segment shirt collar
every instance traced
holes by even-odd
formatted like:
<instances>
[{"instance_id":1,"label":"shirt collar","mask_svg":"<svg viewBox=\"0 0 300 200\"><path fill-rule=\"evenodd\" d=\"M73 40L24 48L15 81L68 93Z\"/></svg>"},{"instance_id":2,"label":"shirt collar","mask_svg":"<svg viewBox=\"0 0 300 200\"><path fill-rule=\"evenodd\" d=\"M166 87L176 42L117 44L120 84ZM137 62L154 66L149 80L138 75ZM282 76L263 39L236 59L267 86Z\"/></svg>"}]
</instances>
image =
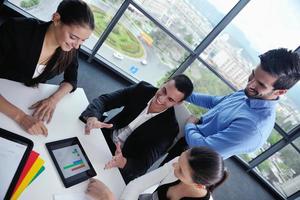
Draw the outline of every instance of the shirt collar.
<instances>
[{"instance_id":1,"label":"shirt collar","mask_svg":"<svg viewBox=\"0 0 300 200\"><path fill-rule=\"evenodd\" d=\"M251 109L252 108L274 108L278 102L279 98L278 98L275 100L266 100L262 99L248 98L244 92L243 90L243 92L244 94L247 102Z\"/></svg>"},{"instance_id":2,"label":"shirt collar","mask_svg":"<svg viewBox=\"0 0 300 200\"><path fill-rule=\"evenodd\" d=\"M164 112L168 109L166 109L158 113L148 113L148 110L150 106L150 104L154 97L149 100L145 109L147 111L145 112L152 115L156 115Z\"/></svg>"}]
</instances>

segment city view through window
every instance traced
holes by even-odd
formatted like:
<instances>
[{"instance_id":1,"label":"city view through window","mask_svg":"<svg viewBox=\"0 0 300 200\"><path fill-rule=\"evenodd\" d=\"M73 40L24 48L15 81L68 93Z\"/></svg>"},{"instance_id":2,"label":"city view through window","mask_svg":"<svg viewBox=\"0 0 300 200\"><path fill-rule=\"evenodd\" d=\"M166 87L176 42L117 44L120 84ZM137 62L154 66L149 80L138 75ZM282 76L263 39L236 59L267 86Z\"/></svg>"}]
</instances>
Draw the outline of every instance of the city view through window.
<instances>
[{"instance_id":1,"label":"city view through window","mask_svg":"<svg viewBox=\"0 0 300 200\"><path fill-rule=\"evenodd\" d=\"M147 12L159 23L180 40L185 46L180 44L134 6L130 4L97 53L99 57L107 60L122 73L137 80L144 80L158 86L171 75L182 64L201 42L236 4L237 0L224 1L212 0L137 0L133 1ZM300 16L300 2L296 0L266 0L262 1L251 1L213 41L187 69L183 72L190 77L195 85L195 91L216 95L226 95L233 91L223 81L204 65L209 65L224 79L238 90L242 89L246 86L249 74L259 63L258 55L274 48L285 47L293 50L297 48L300 43L300 24L298 20ZM300 164L299 153L292 145L288 145L258 165L255 170L280 192L285 196L289 196L300 190ZM280 98L277 108L276 123L289 135L300 123L300 83L298 83L284 96ZM95 17L96 27L94 33L84 44L87 48L92 49L103 32L124 1L120 0L85 0L91 7ZM13 3L39 19L49 21L60 0L34 0L9 0ZM249 162L270 148L284 137L274 129L264 146L251 154L239 155L244 161ZM186 103L189 110L198 116L207 111ZM292 143L299 148L299 138Z\"/></svg>"}]
</instances>

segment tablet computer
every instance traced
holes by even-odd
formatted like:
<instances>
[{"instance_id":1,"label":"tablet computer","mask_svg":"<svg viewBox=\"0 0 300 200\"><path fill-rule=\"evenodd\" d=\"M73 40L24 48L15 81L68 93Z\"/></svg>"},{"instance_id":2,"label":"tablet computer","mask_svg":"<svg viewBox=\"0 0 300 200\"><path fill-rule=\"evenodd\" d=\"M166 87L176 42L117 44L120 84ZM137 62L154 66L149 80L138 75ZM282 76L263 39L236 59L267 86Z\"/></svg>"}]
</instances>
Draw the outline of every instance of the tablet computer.
<instances>
[{"instance_id":1,"label":"tablet computer","mask_svg":"<svg viewBox=\"0 0 300 200\"><path fill-rule=\"evenodd\" d=\"M67 188L74 185L84 181L92 177L96 176L96 173L94 169L77 137L72 137L74 138L70 138L53 142L47 143L46 142L46 146L53 161L58 172L65 187Z\"/></svg>"},{"instance_id":2,"label":"tablet computer","mask_svg":"<svg viewBox=\"0 0 300 200\"><path fill-rule=\"evenodd\" d=\"M0 186L0 199L10 199L12 195L23 168L25 165L28 158L33 147L33 142L26 138L8 131L0 128Z\"/></svg>"}]
</instances>

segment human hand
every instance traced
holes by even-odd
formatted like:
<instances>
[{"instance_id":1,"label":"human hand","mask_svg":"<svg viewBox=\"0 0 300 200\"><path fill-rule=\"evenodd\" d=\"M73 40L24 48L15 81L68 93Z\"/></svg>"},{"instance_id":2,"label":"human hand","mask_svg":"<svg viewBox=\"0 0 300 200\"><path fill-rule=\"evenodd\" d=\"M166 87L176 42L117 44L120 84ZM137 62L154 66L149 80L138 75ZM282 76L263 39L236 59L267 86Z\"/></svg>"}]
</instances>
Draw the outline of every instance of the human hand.
<instances>
[{"instance_id":1,"label":"human hand","mask_svg":"<svg viewBox=\"0 0 300 200\"><path fill-rule=\"evenodd\" d=\"M99 128L109 128L113 127L113 124L110 124L98 121L99 120L95 117L89 117L87 120L85 127L85 134L90 134L90 132L92 129Z\"/></svg>"},{"instance_id":2,"label":"human hand","mask_svg":"<svg viewBox=\"0 0 300 200\"><path fill-rule=\"evenodd\" d=\"M95 200L115 200L115 198L113 194L110 190L104 183L99 180L92 178L90 181L86 190L86 194L93 198Z\"/></svg>"},{"instance_id":3,"label":"human hand","mask_svg":"<svg viewBox=\"0 0 300 200\"><path fill-rule=\"evenodd\" d=\"M107 163L105 164L105 168L103 169L110 169L116 167L120 168L124 168L127 162L127 159L123 156L120 144L121 143L117 143L116 146L115 156L113 156L111 160Z\"/></svg>"},{"instance_id":4,"label":"human hand","mask_svg":"<svg viewBox=\"0 0 300 200\"><path fill-rule=\"evenodd\" d=\"M196 116L190 115L186 122L186 123L190 123L197 124L199 122L199 118L194 117Z\"/></svg>"},{"instance_id":5,"label":"human hand","mask_svg":"<svg viewBox=\"0 0 300 200\"><path fill-rule=\"evenodd\" d=\"M46 127L43 122L31 116L24 113L19 117L16 120L19 125L26 131L30 134L34 135L38 135L40 134L46 136L48 135L48 131Z\"/></svg>"},{"instance_id":6,"label":"human hand","mask_svg":"<svg viewBox=\"0 0 300 200\"><path fill-rule=\"evenodd\" d=\"M57 101L56 102L53 98L49 97L49 98L44 99L37 102L29 107L29 109L34 109L32 116L42 121L46 121L48 123L51 121L54 111L56 107Z\"/></svg>"}]
</instances>

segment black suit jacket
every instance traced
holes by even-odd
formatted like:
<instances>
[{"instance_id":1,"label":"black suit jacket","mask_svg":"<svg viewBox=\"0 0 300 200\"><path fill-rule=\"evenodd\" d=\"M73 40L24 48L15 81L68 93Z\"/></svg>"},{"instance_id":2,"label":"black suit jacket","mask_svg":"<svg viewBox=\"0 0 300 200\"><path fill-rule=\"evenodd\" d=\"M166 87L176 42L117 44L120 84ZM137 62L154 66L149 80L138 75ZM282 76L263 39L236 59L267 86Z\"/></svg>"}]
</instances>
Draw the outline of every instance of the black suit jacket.
<instances>
[{"instance_id":1,"label":"black suit jacket","mask_svg":"<svg viewBox=\"0 0 300 200\"><path fill-rule=\"evenodd\" d=\"M122 150L123 154L127 159L127 164L121 171L126 183L133 179L144 174L151 165L166 152L174 140L179 130L177 120L176 120L174 108L169 108L164 112L150 119L135 129L125 142ZM93 116L101 119L103 113L112 109L124 106L123 110L108 122L114 124L113 129L103 129L103 134L112 134L113 130L122 128L126 126L136 118L145 108L150 100L156 93L157 89L148 83L144 82L140 82L140 83L112 93L102 95L95 99L93 101L81 115L80 119L84 121L87 117L91 117ZM110 139L110 137L106 137L106 139Z\"/></svg>"},{"instance_id":2,"label":"black suit jacket","mask_svg":"<svg viewBox=\"0 0 300 200\"><path fill-rule=\"evenodd\" d=\"M32 81L32 77L36 68L39 59L43 44L45 34L51 22L44 22L28 18L26 19L20 18L9 19L0 26L0 78L8 79L24 83L28 83ZM73 61L66 69L64 73L64 82L70 83L73 87L73 91L77 88L78 55L75 55ZM45 82L50 79L59 74L58 68L53 70L49 69L49 73L43 73L37 78L39 82ZM44 72L48 71L47 67ZM53 59L57 59L56 57Z\"/></svg>"}]
</instances>

